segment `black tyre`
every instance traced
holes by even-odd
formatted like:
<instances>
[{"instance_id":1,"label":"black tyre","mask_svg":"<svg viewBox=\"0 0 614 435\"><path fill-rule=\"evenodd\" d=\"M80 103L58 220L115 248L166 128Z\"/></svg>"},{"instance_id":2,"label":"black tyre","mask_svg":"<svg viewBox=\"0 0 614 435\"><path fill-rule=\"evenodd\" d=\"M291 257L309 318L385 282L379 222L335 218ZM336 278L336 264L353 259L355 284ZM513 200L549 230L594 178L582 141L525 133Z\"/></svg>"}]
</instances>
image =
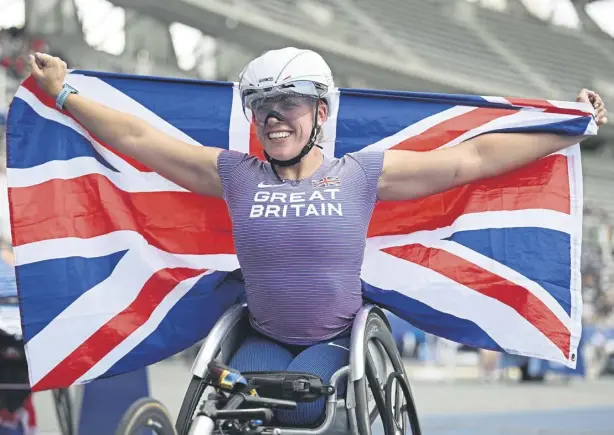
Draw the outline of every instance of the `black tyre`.
<instances>
[{"instance_id":1,"label":"black tyre","mask_svg":"<svg viewBox=\"0 0 614 435\"><path fill-rule=\"evenodd\" d=\"M364 341L366 365L366 376L355 383L357 399L356 407L358 431L359 435L371 435L373 422L380 414L386 435L398 433L417 435L421 434L416 408L407 379L403 362L389 328L383 317L374 310L368 316ZM374 348L386 356L391 367L386 369L386 373L382 373L372 352ZM369 409L369 393L371 393L376 405L373 409ZM398 373L396 381L389 381L390 373ZM386 405L394 402L394 409L389 411ZM405 392L402 388L400 382L405 382ZM390 394L394 395L394 399L386 396ZM392 418L385 414L392 412ZM389 389L385 387L389 384Z\"/></svg>"},{"instance_id":2,"label":"black tyre","mask_svg":"<svg viewBox=\"0 0 614 435\"><path fill-rule=\"evenodd\" d=\"M131 405L125 413L120 422L116 431L115 435L141 435L144 429L150 429L157 435L176 435L170 416L164 405L155 399L146 397L138 400Z\"/></svg>"},{"instance_id":3,"label":"black tyre","mask_svg":"<svg viewBox=\"0 0 614 435\"><path fill-rule=\"evenodd\" d=\"M207 386L202 379L196 376L193 376L190 382L180 409L177 419L175 427L178 435L188 435L189 429L196 410L202 398L204 392Z\"/></svg>"},{"instance_id":4,"label":"black tyre","mask_svg":"<svg viewBox=\"0 0 614 435\"><path fill-rule=\"evenodd\" d=\"M58 423L62 435L75 435L74 424L74 420L72 403L68 389L59 389L57 390L53 390L53 395Z\"/></svg>"}]
</instances>

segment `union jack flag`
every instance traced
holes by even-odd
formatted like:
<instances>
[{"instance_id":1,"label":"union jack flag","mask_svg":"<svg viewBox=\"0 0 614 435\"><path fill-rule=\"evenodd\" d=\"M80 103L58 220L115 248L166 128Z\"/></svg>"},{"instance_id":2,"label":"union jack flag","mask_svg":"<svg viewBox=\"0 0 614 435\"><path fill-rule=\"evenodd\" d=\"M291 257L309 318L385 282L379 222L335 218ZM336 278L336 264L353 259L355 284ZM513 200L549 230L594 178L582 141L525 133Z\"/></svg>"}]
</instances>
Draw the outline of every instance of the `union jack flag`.
<instances>
[{"instance_id":1,"label":"union jack flag","mask_svg":"<svg viewBox=\"0 0 614 435\"><path fill-rule=\"evenodd\" d=\"M340 184L339 177L337 176L329 176L331 177L326 177L320 180L315 181L317 180L312 181L312 186L316 188L335 186L339 186Z\"/></svg>"},{"instance_id":2,"label":"union jack flag","mask_svg":"<svg viewBox=\"0 0 614 435\"><path fill-rule=\"evenodd\" d=\"M29 77L18 90L10 107L8 123L8 178L13 240L23 328L33 391L57 388L129 371L160 361L204 338L224 310L243 296L243 287L217 287L227 274L239 267L233 245L230 220L224 202L185 191L135 160L120 154L87 131L67 113L60 112ZM366 297L425 331L472 346L559 361L573 368L581 331L580 258L582 207L582 177L578 144L514 172L414 201L377 203L369 230L363 270ZM451 146L485 132L546 132L577 135L597 133L590 106L578 103L460 95L340 89L334 92L330 117L324 128L323 151L331 157L366 149L398 149L424 151ZM72 71L66 80L86 97L140 117L165 132L187 142L237 150L262 157L262 149L242 111L236 84Z\"/></svg>"}]
</instances>

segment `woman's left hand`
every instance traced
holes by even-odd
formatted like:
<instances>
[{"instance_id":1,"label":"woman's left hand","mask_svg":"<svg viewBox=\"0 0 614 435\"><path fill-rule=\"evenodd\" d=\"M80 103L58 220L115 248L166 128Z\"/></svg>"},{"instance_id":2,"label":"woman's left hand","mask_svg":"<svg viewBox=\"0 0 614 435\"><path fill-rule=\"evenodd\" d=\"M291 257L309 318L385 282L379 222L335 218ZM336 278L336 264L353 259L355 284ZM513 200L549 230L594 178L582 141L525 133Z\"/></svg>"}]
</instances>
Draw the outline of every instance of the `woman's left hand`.
<instances>
[{"instance_id":1,"label":"woman's left hand","mask_svg":"<svg viewBox=\"0 0 614 435\"><path fill-rule=\"evenodd\" d=\"M608 122L607 114L607 110L600 96L596 93L590 90L586 89L582 89L576 99L577 102L582 102L587 103L592 105L595 110L595 119L598 127L602 126Z\"/></svg>"}]
</instances>

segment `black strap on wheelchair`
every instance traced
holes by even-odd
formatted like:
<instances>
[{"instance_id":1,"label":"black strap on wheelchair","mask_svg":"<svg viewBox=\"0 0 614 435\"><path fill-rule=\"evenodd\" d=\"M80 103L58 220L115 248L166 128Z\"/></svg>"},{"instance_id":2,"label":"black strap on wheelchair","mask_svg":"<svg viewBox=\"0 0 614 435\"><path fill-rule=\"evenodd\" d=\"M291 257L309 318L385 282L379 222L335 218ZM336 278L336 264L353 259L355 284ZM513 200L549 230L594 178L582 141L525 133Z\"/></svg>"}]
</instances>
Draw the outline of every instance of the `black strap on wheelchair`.
<instances>
[{"instance_id":1,"label":"black strap on wheelchair","mask_svg":"<svg viewBox=\"0 0 614 435\"><path fill-rule=\"evenodd\" d=\"M256 390L260 396L291 400L298 402L312 402L324 396L330 396L336 391L334 386L324 384L321 378L312 374L296 372L280 372L244 372L243 375L248 381L248 388Z\"/></svg>"},{"instance_id":2,"label":"black strap on wheelchair","mask_svg":"<svg viewBox=\"0 0 614 435\"><path fill-rule=\"evenodd\" d=\"M254 391L260 396L278 399L291 400L298 402L309 402L314 401L324 396L332 395L335 391L334 386L324 384L321 378L309 373L277 371L275 372L250 372L242 373L213 359L208 365L209 377L206 382L220 389L236 393L245 393Z\"/></svg>"}]
</instances>

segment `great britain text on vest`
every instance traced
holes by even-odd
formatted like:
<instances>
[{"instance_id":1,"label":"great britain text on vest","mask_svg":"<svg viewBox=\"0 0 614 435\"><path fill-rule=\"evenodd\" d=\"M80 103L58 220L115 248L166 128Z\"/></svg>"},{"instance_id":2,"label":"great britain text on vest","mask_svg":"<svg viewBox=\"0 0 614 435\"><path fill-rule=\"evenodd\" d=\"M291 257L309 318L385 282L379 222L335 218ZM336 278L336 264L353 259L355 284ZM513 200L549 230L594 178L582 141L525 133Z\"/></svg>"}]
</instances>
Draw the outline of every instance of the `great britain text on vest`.
<instances>
[{"instance_id":1,"label":"great britain text on vest","mask_svg":"<svg viewBox=\"0 0 614 435\"><path fill-rule=\"evenodd\" d=\"M341 189L323 189L313 191L308 198L306 192L295 192L291 193L273 192L260 190L255 193L250 213L250 218L267 218L271 217L282 218L290 216L298 217L317 216L343 216L342 205L338 200L337 195Z\"/></svg>"}]
</instances>

